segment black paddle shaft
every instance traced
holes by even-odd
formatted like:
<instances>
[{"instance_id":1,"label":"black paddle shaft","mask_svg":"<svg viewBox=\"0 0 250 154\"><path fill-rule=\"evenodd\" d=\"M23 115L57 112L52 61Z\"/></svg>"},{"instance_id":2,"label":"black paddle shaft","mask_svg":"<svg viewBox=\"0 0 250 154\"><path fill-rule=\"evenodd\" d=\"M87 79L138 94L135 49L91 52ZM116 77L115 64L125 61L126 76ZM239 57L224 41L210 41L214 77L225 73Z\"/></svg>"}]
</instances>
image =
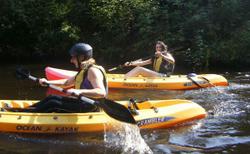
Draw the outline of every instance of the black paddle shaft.
<instances>
[{"instance_id":1,"label":"black paddle shaft","mask_svg":"<svg viewBox=\"0 0 250 154\"><path fill-rule=\"evenodd\" d=\"M198 88L205 88L203 87L191 77L192 76L187 75L187 78L193 82Z\"/></svg>"},{"instance_id":2,"label":"black paddle shaft","mask_svg":"<svg viewBox=\"0 0 250 154\"><path fill-rule=\"evenodd\" d=\"M202 86L191 77L192 76L187 75L187 78L193 82L196 86L200 88L205 88ZM207 83L214 87L216 86L214 85L206 78L202 76L198 76L198 78L205 80Z\"/></svg>"},{"instance_id":3,"label":"black paddle shaft","mask_svg":"<svg viewBox=\"0 0 250 154\"><path fill-rule=\"evenodd\" d=\"M84 96L80 95L80 97L78 94L78 96L83 102L84 103L88 103L96 105L102 108L107 115L119 121L125 122L127 123L136 124L136 122L134 118L128 109L124 106L118 103L108 99L104 98L100 99L100 101L93 100ZM30 74L27 70L19 68L16 71L19 78L28 78L36 82L39 82L39 78L32 76ZM47 86L58 91L70 94L76 96L76 94L68 92L68 91L60 87L47 83L45 83Z\"/></svg>"}]
</instances>

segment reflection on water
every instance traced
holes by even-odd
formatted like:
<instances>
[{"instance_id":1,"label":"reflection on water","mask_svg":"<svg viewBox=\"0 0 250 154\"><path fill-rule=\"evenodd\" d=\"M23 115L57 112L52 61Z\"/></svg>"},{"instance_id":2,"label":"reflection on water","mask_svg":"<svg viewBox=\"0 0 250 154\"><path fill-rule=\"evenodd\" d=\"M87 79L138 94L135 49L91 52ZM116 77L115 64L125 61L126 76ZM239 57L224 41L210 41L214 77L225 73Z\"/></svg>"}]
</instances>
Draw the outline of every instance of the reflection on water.
<instances>
[{"instance_id":1,"label":"reflection on water","mask_svg":"<svg viewBox=\"0 0 250 154\"><path fill-rule=\"evenodd\" d=\"M67 134L63 135L59 134L38 134L40 135L32 134L11 134L5 133L0 135L0 150L4 151L7 153L16 153L14 152L26 153L28 152L33 153L37 151L40 153L70 153L68 152L78 153L82 151L85 153L147 153L153 153L143 139L140 134L139 128L135 126L132 127L125 124L117 127L115 131L108 131L104 133L91 133L71 134Z\"/></svg>"},{"instance_id":2,"label":"reflection on water","mask_svg":"<svg viewBox=\"0 0 250 154\"><path fill-rule=\"evenodd\" d=\"M74 135L76 134L66 135L38 135L40 136L33 134L1 134L0 139L0 146L1 152L6 151L6 153L33 153L37 152L42 153L65 153L66 151L70 151L74 153L77 153L82 150L91 151L93 150L98 152L101 153L102 149L98 149L102 146L103 134L80 134Z\"/></svg>"},{"instance_id":3,"label":"reflection on water","mask_svg":"<svg viewBox=\"0 0 250 154\"><path fill-rule=\"evenodd\" d=\"M183 153L247 153L250 147L250 72L237 72L233 73L222 74L230 81L230 87L221 87L184 91L166 91L144 90L110 90L110 98L116 100L127 100L130 98L135 98L139 100L150 99L167 99L178 98L191 100L199 104L206 109L209 113L208 117L198 122L169 129L155 130L140 130L143 140L134 134L126 135L120 133L131 133L131 130L127 130L128 127L120 128L124 130L115 134L110 132L97 134L96 133L71 135L40 135L0 134L0 150L5 153L96 153ZM1 76L0 83L0 99L41 99L46 96L47 88L42 88L31 81L20 81L15 79L14 72L15 66L1 67L0 72ZM36 66L26 66L31 70L32 75L40 77L44 75L44 65ZM61 66L53 66L55 67L64 68ZM138 139L134 141L133 137Z\"/></svg>"}]
</instances>

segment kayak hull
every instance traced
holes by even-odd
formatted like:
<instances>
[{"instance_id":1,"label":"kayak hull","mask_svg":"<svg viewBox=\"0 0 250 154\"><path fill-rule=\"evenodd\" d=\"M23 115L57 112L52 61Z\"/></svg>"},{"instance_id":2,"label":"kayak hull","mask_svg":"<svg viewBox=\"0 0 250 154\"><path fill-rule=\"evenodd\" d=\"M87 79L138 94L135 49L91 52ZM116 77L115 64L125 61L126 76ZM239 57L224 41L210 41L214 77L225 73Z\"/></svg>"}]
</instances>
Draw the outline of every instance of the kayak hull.
<instances>
[{"instance_id":1,"label":"kayak hull","mask_svg":"<svg viewBox=\"0 0 250 154\"><path fill-rule=\"evenodd\" d=\"M215 74L201 74L194 77L193 76L191 81L186 75L172 75L168 77L131 77L125 78L124 74L107 74L108 83L108 87L110 88L129 89L146 89L167 90L186 90L199 88L203 88L219 86L228 86L228 82L223 76ZM60 69L51 67L46 67L45 71L47 79L50 80L67 79L71 77L76 75L77 72L73 71ZM192 82L195 81L196 83Z\"/></svg>"},{"instance_id":2,"label":"kayak hull","mask_svg":"<svg viewBox=\"0 0 250 154\"><path fill-rule=\"evenodd\" d=\"M75 133L94 132L98 132L106 130L113 130L116 126L120 126L122 123L111 118L102 111L98 112L80 113L35 113L13 112L0 111L0 132L27 133ZM133 115L136 121L138 126L142 129L150 129L167 128L175 126L181 124L185 122L196 120L206 117L206 111L199 105L193 102L186 100L176 99L171 100L161 100L147 101L137 104L139 108L138 115ZM0 100L0 106L1 108L5 106L14 107L26 107L30 105L35 103L37 101L17 100ZM128 101L119 101L117 102L127 106Z\"/></svg>"},{"instance_id":3,"label":"kayak hull","mask_svg":"<svg viewBox=\"0 0 250 154\"><path fill-rule=\"evenodd\" d=\"M213 74L208 74L196 75L198 76L192 78L194 81L200 85L198 86L189 79L184 75L172 75L169 77L150 77L152 78L146 77L131 77L126 79L123 74L108 74L108 83L110 88L134 89L148 89L169 90L185 90L201 88L205 88L217 86L226 86L228 85L227 80L223 77L219 75ZM208 82L203 79L198 77L204 77L210 81Z\"/></svg>"}]
</instances>

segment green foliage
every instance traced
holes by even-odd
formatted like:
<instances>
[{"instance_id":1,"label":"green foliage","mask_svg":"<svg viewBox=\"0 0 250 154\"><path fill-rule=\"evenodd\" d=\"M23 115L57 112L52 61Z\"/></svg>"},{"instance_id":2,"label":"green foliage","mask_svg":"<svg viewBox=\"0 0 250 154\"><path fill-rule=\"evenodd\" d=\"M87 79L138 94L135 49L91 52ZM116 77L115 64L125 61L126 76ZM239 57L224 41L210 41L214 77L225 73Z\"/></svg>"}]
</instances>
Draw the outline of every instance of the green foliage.
<instances>
[{"instance_id":1,"label":"green foliage","mask_svg":"<svg viewBox=\"0 0 250 154\"><path fill-rule=\"evenodd\" d=\"M180 59L184 60L195 71L203 70L213 66L217 66L223 64L234 66L238 65L245 66L249 65L250 23L250 1L242 0L207 0L203 1L167 0L91 0L84 1L80 0L52 0L48 1L40 0L2 0L0 6L0 55L2 59L7 56L22 57L31 57L35 54L56 55L65 55L67 50L73 43L81 41L90 43L94 48L94 54L95 58L104 61L120 63L147 55L153 54L155 42L161 40L168 44L169 48L173 48L185 46L188 42L190 50L186 50Z\"/></svg>"},{"instance_id":2,"label":"green foliage","mask_svg":"<svg viewBox=\"0 0 250 154\"><path fill-rule=\"evenodd\" d=\"M1 15L0 19L1 23L1 27L0 38L3 42L1 46L2 51L8 52L4 54L9 54L13 56L18 56L20 55L27 56L31 55L35 52L42 52L46 53L55 52L55 47L57 51L58 50L64 48L65 41L77 38L76 34L77 30L76 28L72 26L71 30L65 31L66 24L65 17L68 13L70 9L70 3L66 1L62 2L59 2L55 0L48 1L38 0L5 0L1 6Z\"/></svg>"},{"instance_id":3,"label":"green foliage","mask_svg":"<svg viewBox=\"0 0 250 154\"><path fill-rule=\"evenodd\" d=\"M152 37L147 37L154 33L153 27L155 8L153 1L137 0L129 1L131 0L92 0L90 3L92 15L94 20L96 24L97 36L96 34L97 40L101 37L105 40L110 40L105 42L97 42L97 46L99 46L101 50L105 50L108 52L102 51L108 56L106 57L112 59L118 56L121 58L125 57L130 58L134 57L134 52L138 52L140 48L145 50L145 45L152 41ZM137 45L144 41L143 45Z\"/></svg>"}]
</instances>

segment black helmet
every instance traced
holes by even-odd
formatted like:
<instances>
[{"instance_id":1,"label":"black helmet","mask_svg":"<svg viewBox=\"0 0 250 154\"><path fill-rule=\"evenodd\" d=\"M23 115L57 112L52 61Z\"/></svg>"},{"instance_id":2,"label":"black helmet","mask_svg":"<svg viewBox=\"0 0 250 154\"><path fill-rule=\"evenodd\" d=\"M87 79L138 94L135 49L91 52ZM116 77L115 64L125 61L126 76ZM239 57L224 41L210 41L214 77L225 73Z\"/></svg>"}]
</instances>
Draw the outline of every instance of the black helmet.
<instances>
[{"instance_id":1,"label":"black helmet","mask_svg":"<svg viewBox=\"0 0 250 154\"><path fill-rule=\"evenodd\" d=\"M88 44L84 43L78 43L74 45L69 51L70 55L73 56L84 55L86 59L92 58L93 51L92 47Z\"/></svg>"}]
</instances>

